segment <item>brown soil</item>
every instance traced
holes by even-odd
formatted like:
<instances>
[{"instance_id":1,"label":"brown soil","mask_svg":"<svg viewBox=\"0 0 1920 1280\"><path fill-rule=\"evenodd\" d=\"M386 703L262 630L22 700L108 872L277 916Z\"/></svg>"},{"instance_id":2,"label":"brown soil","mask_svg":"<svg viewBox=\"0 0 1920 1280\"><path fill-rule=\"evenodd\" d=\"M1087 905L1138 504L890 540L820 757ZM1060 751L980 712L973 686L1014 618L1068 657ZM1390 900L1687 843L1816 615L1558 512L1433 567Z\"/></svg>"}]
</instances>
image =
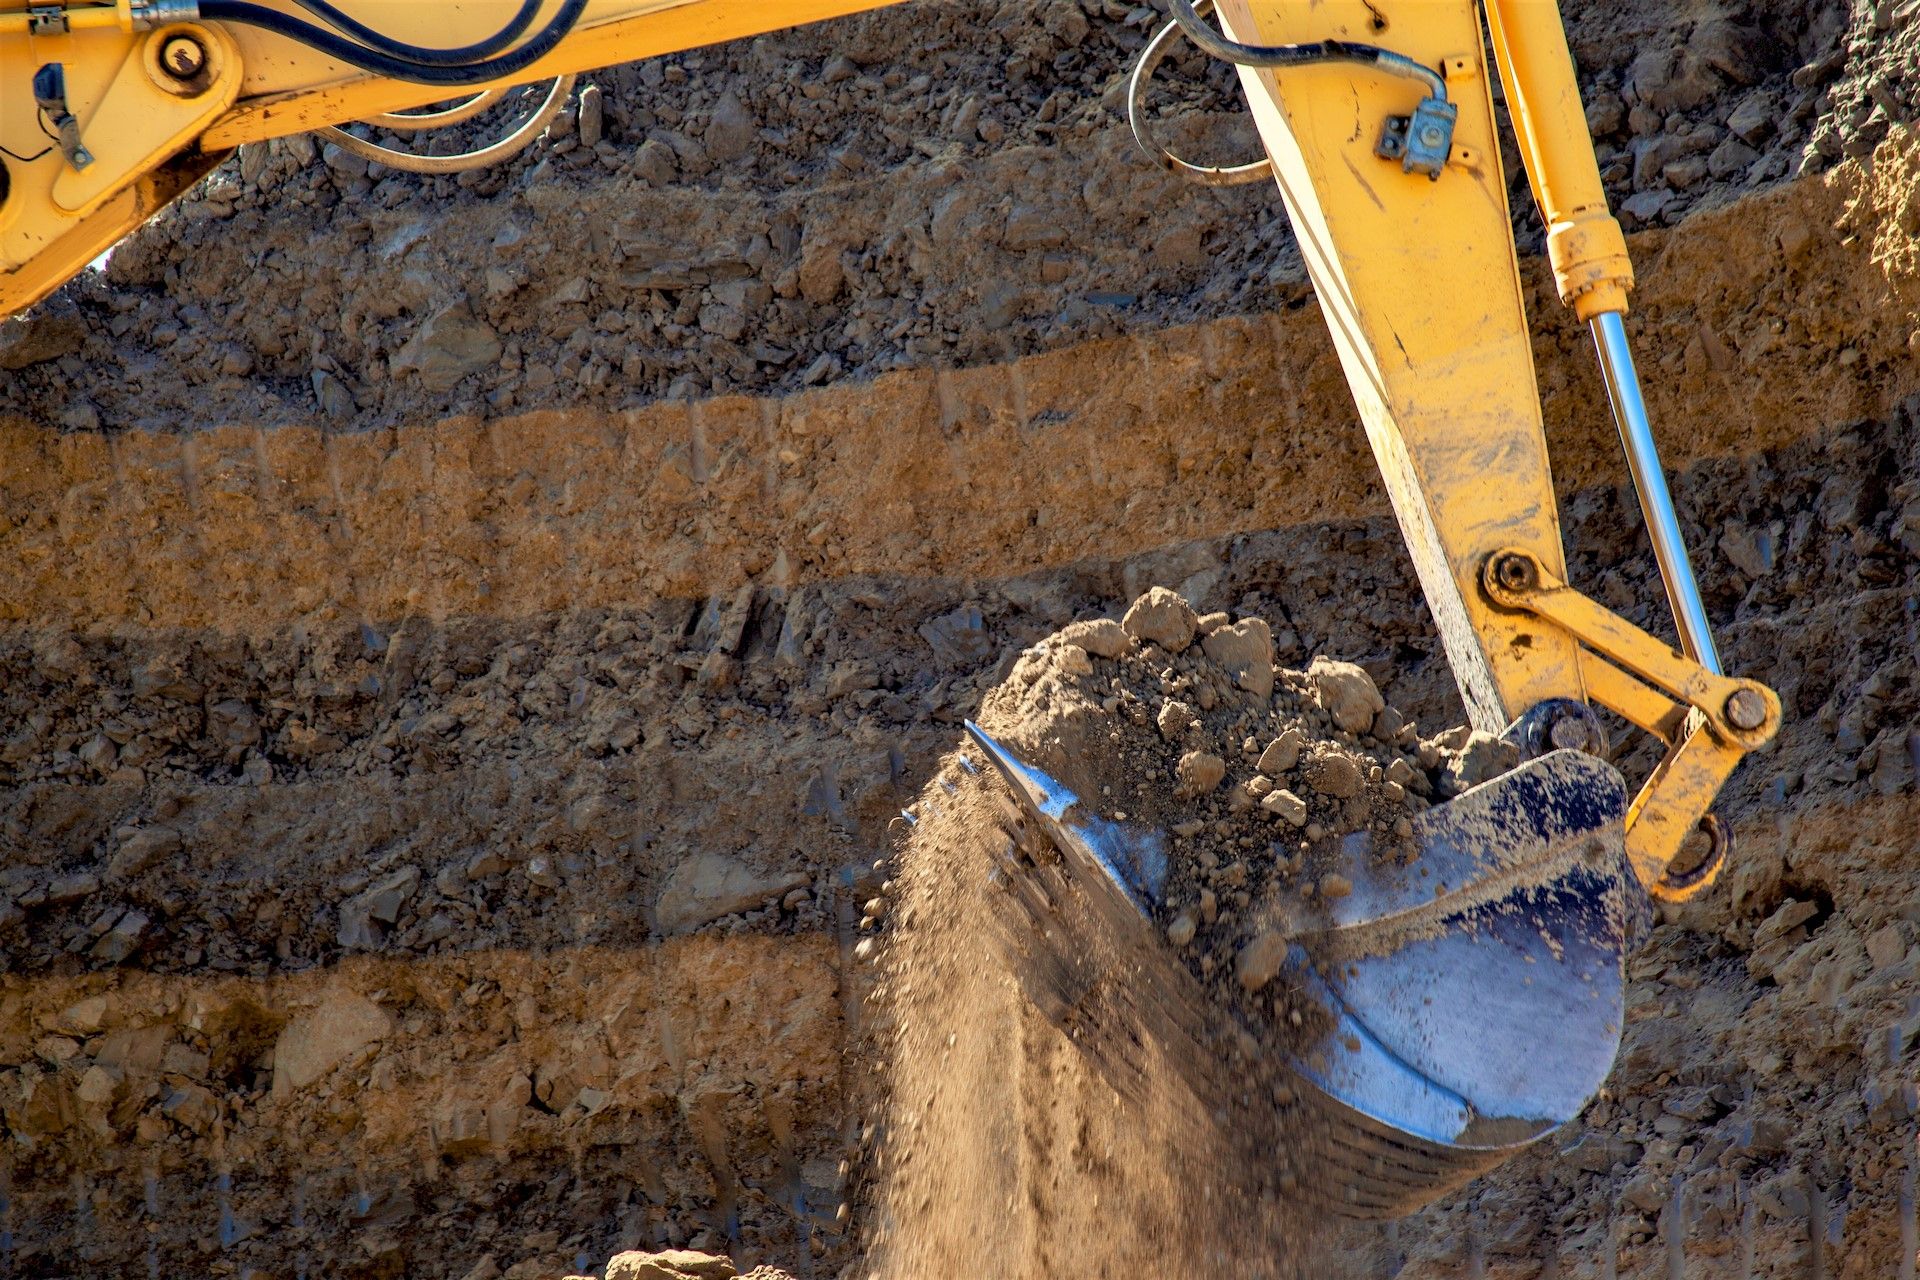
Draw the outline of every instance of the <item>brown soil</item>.
<instances>
[{"instance_id":1,"label":"brown soil","mask_svg":"<svg viewBox=\"0 0 1920 1280\"><path fill-rule=\"evenodd\" d=\"M1206 1147L1172 1110L1133 1128L1056 1032L1014 1001L966 912L892 912L905 975L967 996L960 1022L913 1021L855 954L892 813L915 798L1026 645L1159 583L1208 610L1269 618L1282 666L1324 651L1359 660L1394 704L1433 726L1458 720L1457 702L1314 307L1297 285L1215 288L1237 262L1286 263L1273 235L1205 263L1239 213L1188 194L1162 206L1203 252L1161 267L1138 258L1157 233L1084 222L1112 263L1049 282L1048 248L990 248L892 310L936 187L987 210L1121 144L1090 131L920 163L908 131L853 199L877 237L845 248L837 299L792 298L783 334L813 334L828 310L867 330L765 362L701 320L718 279L606 301L547 298L578 241L536 203L582 148L514 170L510 197L331 176L190 211L0 344L52 354L8 378L0 439L0 986L0 1274L261 1275L555 1276L629 1246L693 1245L805 1275L1060 1272L1280 1271L1307 1251L1278 1209L1209 1178ZM1662 922L1634 966L1626 1049L1605 1100L1526 1159L1391 1231L1353 1231L1308 1274L1663 1276L1897 1274L1913 1113L1920 525L1920 219L1912 135L1867 116L1845 140L1885 132L1877 151L1637 235L1634 337L1728 664L1781 690L1789 724L1727 792L1741 845L1723 888ZM1530 309L1575 582L1660 632L1664 612L1586 345L1532 264ZM1762 90L1809 143L1825 83L1909 95L1911 21L1820 72L1801 120L1791 67L1853 40L1843 22L1797 8ZM498 365L436 390L390 368L456 280L503 336ZM895 1127L922 1120L900 1178L885 1163L884 1067L892 1017L938 1069L894 1077ZM527 230L528 279L490 299L482 260L508 222ZM1716 128L1741 98L1715 70L1714 95L1619 149ZM1088 291L1158 272L1163 296L1106 326ZM966 316L997 279L1021 297L1007 338ZM748 193L738 230L773 247L782 200ZM973 785L949 770L954 847L977 831ZM1624 76L1636 59L1581 28L1582 60ZM651 341L582 323L606 310L654 315ZM896 1229L916 1193L944 1208L912 1239ZM321 344L245 339L272 314ZM842 371L804 390L804 365L829 354ZM622 247L589 245L595 289ZM791 200L841 199L803 173ZM691 226L658 191L655 221ZM1662 170L1624 181L1680 193ZM310 210L270 230L266 208Z\"/></svg>"}]
</instances>

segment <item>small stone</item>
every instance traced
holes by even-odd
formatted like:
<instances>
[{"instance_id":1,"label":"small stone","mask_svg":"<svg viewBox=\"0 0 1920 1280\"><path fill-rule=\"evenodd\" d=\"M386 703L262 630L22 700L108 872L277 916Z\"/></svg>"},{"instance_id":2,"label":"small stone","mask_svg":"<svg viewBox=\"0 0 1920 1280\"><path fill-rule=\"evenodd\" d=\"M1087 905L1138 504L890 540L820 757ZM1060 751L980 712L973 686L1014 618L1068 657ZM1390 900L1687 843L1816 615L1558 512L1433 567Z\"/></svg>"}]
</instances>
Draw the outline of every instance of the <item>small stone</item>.
<instances>
[{"instance_id":1,"label":"small stone","mask_svg":"<svg viewBox=\"0 0 1920 1280\"><path fill-rule=\"evenodd\" d=\"M810 234L804 241L797 276L797 284L802 298L808 303L822 305L832 302L841 292L846 277L842 257L843 247L837 239Z\"/></svg>"},{"instance_id":2,"label":"small stone","mask_svg":"<svg viewBox=\"0 0 1920 1280\"><path fill-rule=\"evenodd\" d=\"M393 374L413 373L428 392L449 392L466 377L495 367L505 349L497 333L487 323L474 317L464 302L435 313L389 361Z\"/></svg>"},{"instance_id":3,"label":"small stone","mask_svg":"<svg viewBox=\"0 0 1920 1280\"><path fill-rule=\"evenodd\" d=\"M1317 656L1312 660L1307 673L1312 682L1316 703L1328 713L1337 727L1350 733L1363 733L1372 725L1374 718L1386 705L1370 675L1358 665Z\"/></svg>"},{"instance_id":4,"label":"small stone","mask_svg":"<svg viewBox=\"0 0 1920 1280\"><path fill-rule=\"evenodd\" d=\"M118 752L112 741L102 734L94 734L77 752L78 758L96 773L103 774L111 772L116 765Z\"/></svg>"},{"instance_id":5,"label":"small stone","mask_svg":"<svg viewBox=\"0 0 1920 1280\"><path fill-rule=\"evenodd\" d=\"M1144 643L1156 644L1170 652L1179 653L1191 643L1197 628L1197 616L1189 604L1175 592L1163 587L1153 587L1135 601L1125 614L1121 625L1129 634Z\"/></svg>"},{"instance_id":6,"label":"small stone","mask_svg":"<svg viewBox=\"0 0 1920 1280\"><path fill-rule=\"evenodd\" d=\"M977 605L964 605L918 626L917 633L932 649L937 660L946 666L975 666L985 661L993 652L994 644L981 610Z\"/></svg>"},{"instance_id":7,"label":"small stone","mask_svg":"<svg viewBox=\"0 0 1920 1280\"><path fill-rule=\"evenodd\" d=\"M85 998L68 1007L45 1024L49 1029L70 1036L89 1036L99 1031L103 1025L109 1006L105 995L94 995Z\"/></svg>"},{"instance_id":8,"label":"small stone","mask_svg":"<svg viewBox=\"0 0 1920 1280\"><path fill-rule=\"evenodd\" d=\"M1650 1215L1658 1213L1666 1204L1670 1195L1668 1180L1650 1172L1641 1174L1627 1182L1620 1192L1622 1200L1644 1213Z\"/></svg>"},{"instance_id":9,"label":"small stone","mask_svg":"<svg viewBox=\"0 0 1920 1280\"><path fill-rule=\"evenodd\" d=\"M90 335L86 321L78 307L62 298L54 298L42 303L30 312L0 322L0 370L12 372L78 353Z\"/></svg>"},{"instance_id":10,"label":"small stone","mask_svg":"<svg viewBox=\"0 0 1920 1280\"><path fill-rule=\"evenodd\" d=\"M1736 138L1731 137L1722 141L1708 157L1707 167L1710 174L1716 179L1725 180L1745 174L1752 164L1759 159L1759 154L1755 149Z\"/></svg>"},{"instance_id":11,"label":"small stone","mask_svg":"<svg viewBox=\"0 0 1920 1280\"><path fill-rule=\"evenodd\" d=\"M1167 936L1170 943L1176 948L1184 948L1192 942L1197 930L1197 922L1191 912L1181 911L1167 927Z\"/></svg>"},{"instance_id":12,"label":"small stone","mask_svg":"<svg viewBox=\"0 0 1920 1280\"><path fill-rule=\"evenodd\" d=\"M1284 963L1288 952L1288 942L1284 936L1274 930L1263 930L1239 950L1235 963L1236 978L1243 989L1251 993L1259 991L1277 975Z\"/></svg>"},{"instance_id":13,"label":"small stone","mask_svg":"<svg viewBox=\"0 0 1920 1280\"><path fill-rule=\"evenodd\" d=\"M422 878L418 867L407 866L390 873L340 905L336 941L343 947L358 949L376 949L384 943L388 927L396 923L403 906L417 890Z\"/></svg>"},{"instance_id":14,"label":"small stone","mask_svg":"<svg viewBox=\"0 0 1920 1280\"><path fill-rule=\"evenodd\" d=\"M1475 729L1469 736L1466 746L1443 766L1442 793L1448 795L1456 795L1465 790L1500 776L1519 765L1521 757L1518 745Z\"/></svg>"},{"instance_id":15,"label":"small stone","mask_svg":"<svg viewBox=\"0 0 1920 1280\"><path fill-rule=\"evenodd\" d=\"M752 113L737 95L730 91L722 94L709 118L704 137L707 153L713 160L724 162L735 160L746 154L755 141L757 126Z\"/></svg>"},{"instance_id":16,"label":"small stone","mask_svg":"<svg viewBox=\"0 0 1920 1280\"><path fill-rule=\"evenodd\" d=\"M1590 1173L1606 1173L1617 1165L1631 1168L1640 1161L1643 1149L1639 1144L1612 1134L1588 1132L1564 1152L1566 1158L1574 1168Z\"/></svg>"},{"instance_id":17,"label":"small stone","mask_svg":"<svg viewBox=\"0 0 1920 1280\"><path fill-rule=\"evenodd\" d=\"M1678 191L1690 189L1707 176L1709 166L1707 161L1697 156L1690 156L1667 163L1661 170L1662 180L1671 188Z\"/></svg>"},{"instance_id":18,"label":"small stone","mask_svg":"<svg viewBox=\"0 0 1920 1280\"><path fill-rule=\"evenodd\" d=\"M1336 899L1350 895L1353 888L1351 880L1343 875L1332 873L1322 877L1318 883L1318 890L1321 897L1327 899Z\"/></svg>"},{"instance_id":19,"label":"small stone","mask_svg":"<svg viewBox=\"0 0 1920 1280\"><path fill-rule=\"evenodd\" d=\"M80 900L98 891L100 884L99 876L89 870L60 876L54 879L46 890L45 903L50 906L66 905Z\"/></svg>"},{"instance_id":20,"label":"small stone","mask_svg":"<svg viewBox=\"0 0 1920 1280\"><path fill-rule=\"evenodd\" d=\"M93 958L109 964L120 964L131 958L139 949L151 922L148 916L137 910L127 912L96 942L91 951Z\"/></svg>"},{"instance_id":21,"label":"small stone","mask_svg":"<svg viewBox=\"0 0 1920 1280\"><path fill-rule=\"evenodd\" d=\"M1305 741L1304 737L1298 729L1289 729L1269 743L1258 759L1257 768L1261 774L1276 778L1297 765Z\"/></svg>"},{"instance_id":22,"label":"small stone","mask_svg":"<svg viewBox=\"0 0 1920 1280\"><path fill-rule=\"evenodd\" d=\"M324 415L336 421L348 421L358 412L358 404L346 386L329 371L316 369L310 374L310 383L317 406Z\"/></svg>"},{"instance_id":23,"label":"small stone","mask_svg":"<svg viewBox=\"0 0 1920 1280\"><path fill-rule=\"evenodd\" d=\"M1119 622L1103 618L1077 621L1062 629L1060 639L1067 644L1077 646L1093 656L1111 660L1123 657L1134 642Z\"/></svg>"},{"instance_id":24,"label":"small stone","mask_svg":"<svg viewBox=\"0 0 1920 1280\"><path fill-rule=\"evenodd\" d=\"M1726 122L1728 129L1737 137L1749 145L1757 145L1774 131L1775 109L1769 96L1763 92L1755 92L1743 99L1728 116Z\"/></svg>"},{"instance_id":25,"label":"small stone","mask_svg":"<svg viewBox=\"0 0 1920 1280\"><path fill-rule=\"evenodd\" d=\"M1263 700L1271 696L1273 689L1273 647L1270 629L1264 619L1250 618L1235 624L1218 627L1205 637L1202 643L1203 650L1209 658L1233 675L1237 686Z\"/></svg>"},{"instance_id":26,"label":"small stone","mask_svg":"<svg viewBox=\"0 0 1920 1280\"><path fill-rule=\"evenodd\" d=\"M1663 188L1634 193L1622 202L1621 209L1632 218L1635 224L1650 224L1657 221L1674 197L1672 192Z\"/></svg>"},{"instance_id":27,"label":"small stone","mask_svg":"<svg viewBox=\"0 0 1920 1280\"><path fill-rule=\"evenodd\" d=\"M1260 808L1283 819L1298 829L1307 823L1308 807L1304 800L1288 789L1277 789L1264 796L1260 802Z\"/></svg>"},{"instance_id":28,"label":"small stone","mask_svg":"<svg viewBox=\"0 0 1920 1280\"><path fill-rule=\"evenodd\" d=\"M180 848L180 833L171 827L141 827L126 837L108 861L108 879L125 879L141 873Z\"/></svg>"},{"instance_id":29,"label":"small stone","mask_svg":"<svg viewBox=\"0 0 1920 1280\"><path fill-rule=\"evenodd\" d=\"M1176 793L1179 798L1191 799L1211 792L1225 776L1226 768L1223 758L1210 752L1188 751L1182 755L1176 767L1176 775L1179 785Z\"/></svg>"},{"instance_id":30,"label":"small stone","mask_svg":"<svg viewBox=\"0 0 1920 1280\"><path fill-rule=\"evenodd\" d=\"M197 1134L207 1133L219 1119L220 1104L211 1091L200 1085L187 1083L170 1086L160 1103L161 1114Z\"/></svg>"},{"instance_id":31,"label":"small stone","mask_svg":"<svg viewBox=\"0 0 1920 1280\"><path fill-rule=\"evenodd\" d=\"M1868 957L1877 968L1888 968L1902 961L1907 953L1907 940L1898 925L1890 923L1877 930L1867 938L1865 945Z\"/></svg>"},{"instance_id":32,"label":"small stone","mask_svg":"<svg viewBox=\"0 0 1920 1280\"><path fill-rule=\"evenodd\" d=\"M1156 719L1158 729L1163 739L1170 742L1179 740L1199 723L1198 714L1192 707L1181 701L1170 699L1163 706Z\"/></svg>"},{"instance_id":33,"label":"small stone","mask_svg":"<svg viewBox=\"0 0 1920 1280\"><path fill-rule=\"evenodd\" d=\"M603 93L599 86L590 84L580 90L578 104L578 130L582 146L589 148L597 146L604 136L604 108Z\"/></svg>"}]
</instances>

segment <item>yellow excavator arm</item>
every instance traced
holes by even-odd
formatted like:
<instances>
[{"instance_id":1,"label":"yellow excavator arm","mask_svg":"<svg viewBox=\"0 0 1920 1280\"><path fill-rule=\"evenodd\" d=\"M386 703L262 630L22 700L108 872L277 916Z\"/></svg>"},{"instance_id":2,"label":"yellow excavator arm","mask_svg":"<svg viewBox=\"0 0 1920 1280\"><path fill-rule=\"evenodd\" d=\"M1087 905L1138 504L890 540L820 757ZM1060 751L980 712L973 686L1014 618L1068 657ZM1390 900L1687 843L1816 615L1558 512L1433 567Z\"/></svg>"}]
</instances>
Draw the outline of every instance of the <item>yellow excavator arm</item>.
<instances>
[{"instance_id":1,"label":"yellow excavator arm","mask_svg":"<svg viewBox=\"0 0 1920 1280\"><path fill-rule=\"evenodd\" d=\"M492 96L507 88L880 7L891 0L359 0L308 0L110 0L76 3L0 0L0 318L16 313L53 291L243 145L409 110L457 97ZM505 47L470 57L464 65L419 65L403 60L400 50L440 51L467 34L513 33ZM328 15L361 25L362 35L331 24Z\"/></svg>"},{"instance_id":2,"label":"yellow excavator arm","mask_svg":"<svg viewBox=\"0 0 1920 1280\"><path fill-rule=\"evenodd\" d=\"M1371 899L1383 921L1434 910L1443 890L1485 915L1479 949L1382 954L1333 977L1361 988L1378 965L1390 998L1446 975L1468 996L1557 1027L1593 1020L1576 1089L1532 1114L1563 1121L1604 1074L1620 1032L1584 966L1621 976L1622 910L1591 903L1597 868L1556 864L1542 852L1578 835L1590 860L1613 847L1621 881L1661 901L1685 901L1715 881L1728 845L1708 811L1735 765L1777 732L1780 702L1767 687L1722 673L1643 405L1623 321L1633 280L1624 237L1606 204L1557 7L1549 0L1167 0L1174 19L1145 48L1129 93L1135 131L1168 168L1204 183L1276 182L1473 723L1520 745L1530 764L1430 820L1434 880L1415 903L1383 881ZM414 163L337 129L356 120L404 129L465 119L513 86L552 80L546 103L494 149L422 165L480 162L537 136L580 71L880 7L882 0L124 0L68 4L0 1L0 317L42 298L243 144L313 130L400 167ZM1591 331L1682 643L1677 649L1648 635L1569 585L1493 112L1497 76L1547 232L1547 249L1562 299ZM1478 1169L1510 1148L1475 1129L1407 1118L1406 1099L1450 1097L1485 1076L1479 1027L1365 1055L1357 1020L1349 1080L1321 1083L1386 1138L1367 1166L1377 1171L1427 1142L1438 1163L1381 1205L1414 1204L1447 1180L1433 1171ZM1237 66L1267 154L1229 169L1194 165L1152 147L1146 107L1154 69L1181 39ZM1630 803L1610 758L1599 707L1660 739L1667 751ZM1449 882L1445 851L1515 849L1539 846L1478 888ZM1066 812L1052 784L1011 757L993 756L1040 823ZM1542 938L1496 936L1513 923L1479 899L1500 890ZM1119 867L1093 834L1060 827L1056 844L1086 846L1088 867ZM1565 989L1500 963L1522 957L1567 970ZM1617 796L1605 821L1551 800ZM1408 1067L1458 1049L1460 1079ZM1705 855L1682 858L1682 845L1700 828L1710 836ZM1127 891L1103 919L1130 918L1141 905ZM1545 902L1573 903L1549 928ZM1050 911L1038 930L1065 937Z\"/></svg>"},{"instance_id":3,"label":"yellow excavator arm","mask_svg":"<svg viewBox=\"0 0 1920 1280\"><path fill-rule=\"evenodd\" d=\"M1633 279L1623 236L1605 203L1557 7L1544 0L1330 0L1221 0L1217 28L1186 0L1172 0L1176 15L1135 78L1136 112L1166 41L1183 35L1236 62L1269 156L1232 174L1166 161L1209 182L1272 176L1283 198L1472 719L1490 733L1517 729L1539 746L1600 745L1596 703L1664 739L1669 754L1633 804L1628 841L1636 867L1656 896L1686 898L1713 880L1718 853L1683 878L1668 870L1738 760L1777 730L1778 700L1762 686L1722 675L1648 428L1621 320ZM428 106L457 94L484 104L508 87L551 77L550 115L576 72L880 7L884 0L372 0L339 8L320 0L118 0L68 4L0 0L0 317L47 295L241 145ZM1681 636L1683 653L1658 644L1568 587L1493 116L1493 76L1500 76L1563 299L1592 329ZM449 31L492 36L448 52Z\"/></svg>"}]
</instances>

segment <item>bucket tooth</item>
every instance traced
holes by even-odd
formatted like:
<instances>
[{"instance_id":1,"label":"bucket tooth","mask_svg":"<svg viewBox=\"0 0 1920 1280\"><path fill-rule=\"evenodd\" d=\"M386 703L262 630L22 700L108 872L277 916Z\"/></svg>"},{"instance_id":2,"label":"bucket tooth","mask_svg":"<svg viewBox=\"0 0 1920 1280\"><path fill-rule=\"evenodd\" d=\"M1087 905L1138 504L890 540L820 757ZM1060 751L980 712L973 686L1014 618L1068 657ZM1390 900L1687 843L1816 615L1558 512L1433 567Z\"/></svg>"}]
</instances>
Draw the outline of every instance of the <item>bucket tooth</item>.
<instances>
[{"instance_id":1,"label":"bucket tooth","mask_svg":"<svg viewBox=\"0 0 1920 1280\"><path fill-rule=\"evenodd\" d=\"M1120 888L1141 912L1149 917L1164 893L1168 866L1165 834L1136 824L1126 824L1099 817L1074 791L984 732L975 722L967 720L964 727L1012 791L1022 809L1064 854L1084 859Z\"/></svg>"}]
</instances>

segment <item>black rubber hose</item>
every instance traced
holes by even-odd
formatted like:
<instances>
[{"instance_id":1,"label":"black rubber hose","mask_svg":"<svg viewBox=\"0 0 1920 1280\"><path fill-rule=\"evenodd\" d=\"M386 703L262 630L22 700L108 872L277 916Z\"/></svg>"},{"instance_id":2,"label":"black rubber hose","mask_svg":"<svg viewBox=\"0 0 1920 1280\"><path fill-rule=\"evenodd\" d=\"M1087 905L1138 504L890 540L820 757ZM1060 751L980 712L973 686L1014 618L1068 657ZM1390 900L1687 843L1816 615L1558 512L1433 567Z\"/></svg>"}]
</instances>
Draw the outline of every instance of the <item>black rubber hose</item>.
<instances>
[{"instance_id":1,"label":"black rubber hose","mask_svg":"<svg viewBox=\"0 0 1920 1280\"><path fill-rule=\"evenodd\" d=\"M528 28L540 8L541 0L524 0L519 10L507 24L494 34L478 42L457 48L432 48L402 42L359 21L325 0L295 0L301 8L380 52L422 65L464 66L499 53Z\"/></svg>"},{"instance_id":2,"label":"black rubber hose","mask_svg":"<svg viewBox=\"0 0 1920 1280\"><path fill-rule=\"evenodd\" d=\"M200 13L205 20L242 23L289 38L349 65L405 82L450 86L468 86L511 76L545 56L571 31L588 0L567 0L551 22L523 45L501 56L457 67L427 65L386 54L346 39L323 28L246 0L201 0Z\"/></svg>"},{"instance_id":3,"label":"black rubber hose","mask_svg":"<svg viewBox=\"0 0 1920 1280\"><path fill-rule=\"evenodd\" d=\"M1278 68L1329 62L1350 62L1376 66L1387 73L1420 81L1427 86L1430 96L1442 102L1448 101L1443 73L1405 56L1376 46L1334 39L1282 46L1257 46L1233 41L1203 20L1213 7L1212 0L1168 0L1171 15L1194 45L1217 58L1244 66Z\"/></svg>"}]
</instances>

